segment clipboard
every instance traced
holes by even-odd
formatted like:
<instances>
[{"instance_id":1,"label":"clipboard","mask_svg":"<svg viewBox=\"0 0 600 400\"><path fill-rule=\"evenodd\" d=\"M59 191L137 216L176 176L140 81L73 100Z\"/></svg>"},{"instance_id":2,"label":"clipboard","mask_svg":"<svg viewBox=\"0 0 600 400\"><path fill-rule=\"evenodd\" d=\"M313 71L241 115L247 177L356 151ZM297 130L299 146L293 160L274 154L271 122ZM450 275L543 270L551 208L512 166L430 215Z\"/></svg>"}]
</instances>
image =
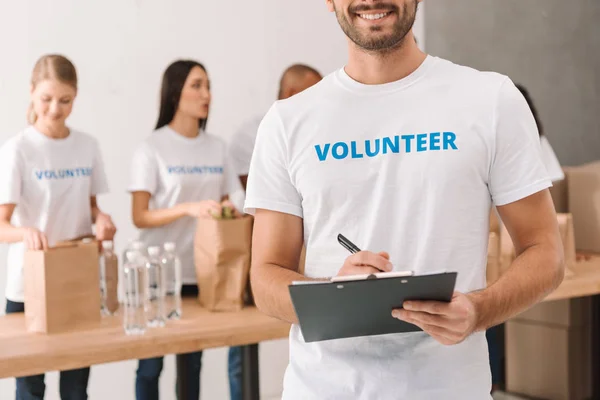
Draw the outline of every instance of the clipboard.
<instances>
[{"instance_id":1,"label":"clipboard","mask_svg":"<svg viewBox=\"0 0 600 400\"><path fill-rule=\"evenodd\" d=\"M376 279L352 280L341 282L315 282L289 285L289 289L294 308L298 318L302 334L306 343L345 338L422 331L419 327L391 317L392 309L401 308L405 300L430 300L446 302L451 301L454 292L457 275L456 271L445 273Z\"/></svg>"}]
</instances>

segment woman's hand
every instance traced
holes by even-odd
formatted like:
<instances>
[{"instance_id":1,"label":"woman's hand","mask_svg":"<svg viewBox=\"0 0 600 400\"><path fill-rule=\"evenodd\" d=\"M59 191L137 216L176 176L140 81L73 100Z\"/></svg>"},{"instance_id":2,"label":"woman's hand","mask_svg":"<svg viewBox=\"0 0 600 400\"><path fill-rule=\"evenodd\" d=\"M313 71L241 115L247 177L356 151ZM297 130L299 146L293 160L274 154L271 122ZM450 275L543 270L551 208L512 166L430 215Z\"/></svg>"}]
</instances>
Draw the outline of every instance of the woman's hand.
<instances>
[{"instance_id":1,"label":"woman's hand","mask_svg":"<svg viewBox=\"0 0 600 400\"><path fill-rule=\"evenodd\" d=\"M235 218L241 218L243 215L230 200L225 200L221 202L221 206L230 208L233 212L234 219Z\"/></svg>"},{"instance_id":2,"label":"woman's hand","mask_svg":"<svg viewBox=\"0 0 600 400\"><path fill-rule=\"evenodd\" d=\"M46 235L42 232L35 228L24 228L23 239L26 248L30 250L48 250L48 243Z\"/></svg>"},{"instance_id":3,"label":"woman's hand","mask_svg":"<svg viewBox=\"0 0 600 400\"><path fill-rule=\"evenodd\" d=\"M216 201L212 200L204 200L204 201L185 203L183 203L180 205L186 215L197 218L209 218L221 215L222 209L221 204Z\"/></svg>"},{"instance_id":4,"label":"woman's hand","mask_svg":"<svg viewBox=\"0 0 600 400\"><path fill-rule=\"evenodd\" d=\"M108 214L99 213L96 218L95 227L96 225L96 238L98 241L109 240L113 240L117 230L111 218Z\"/></svg>"}]
</instances>

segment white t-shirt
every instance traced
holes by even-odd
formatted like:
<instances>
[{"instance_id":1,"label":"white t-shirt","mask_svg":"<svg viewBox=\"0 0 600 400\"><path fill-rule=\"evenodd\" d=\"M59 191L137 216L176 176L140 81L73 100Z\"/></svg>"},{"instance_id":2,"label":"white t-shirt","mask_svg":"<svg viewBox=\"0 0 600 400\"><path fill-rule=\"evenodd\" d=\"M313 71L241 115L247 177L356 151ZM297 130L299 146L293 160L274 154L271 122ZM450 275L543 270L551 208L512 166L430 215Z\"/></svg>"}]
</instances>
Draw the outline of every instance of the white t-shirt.
<instances>
[{"instance_id":1,"label":"white t-shirt","mask_svg":"<svg viewBox=\"0 0 600 400\"><path fill-rule=\"evenodd\" d=\"M11 221L15 226L36 228L45 233L51 246L59 241L68 240L92 233L92 223L90 197L107 192L108 188L101 153L96 139L86 134L72 130L66 139L50 139L31 126L6 142L0 151L0 204L17 204ZM9 245L6 296L10 301L24 302L23 285L23 264L24 244L22 242Z\"/></svg>"},{"instance_id":2,"label":"white t-shirt","mask_svg":"<svg viewBox=\"0 0 600 400\"><path fill-rule=\"evenodd\" d=\"M341 232L364 250L389 251L395 270L412 270L419 274L448 271L458 271L457 291L468 292L484 288L491 201L498 205L514 202L551 186L540 156L540 143L534 119L522 95L507 77L493 73L484 73L429 56L415 72L400 81L379 85L364 85L353 80L341 69L307 90L287 100L275 103L260 126L252 160L247 191L246 211L253 213L258 207L303 217L305 243L307 247L305 273L310 278L335 276L349 254L335 239ZM284 399L428 399L489 399L491 386L488 352L484 333L476 333L457 346L443 346L422 332L305 343L298 325L293 325L290 334L290 362L284 380Z\"/></svg>"},{"instance_id":3,"label":"white t-shirt","mask_svg":"<svg viewBox=\"0 0 600 400\"><path fill-rule=\"evenodd\" d=\"M188 138L173 131L168 125L155 131L142 143L133 156L130 177L129 192L143 191L151 193L150 209L159 209L170 208L181 203L208 200L220 201L222 197L241 190L240 180L228 163L228 151L224 142L215 136L202 132L195 138ZM139 239L149 246L162 245L166 242L176 242L176 249L182 263L182 280L184 284L196 284L193 251L193 245L197 219L186 216L162 227L141 230Z\"/></svg>"},{"instance_id":4,"label":"white t-shirt","mask_svg":"<svg viewBox=\"0 0 600 400\"><path fill-rule=\"evenodd\" d=\"M264 116L262 115L246 121L234 135L231 141L230 148L232 165L239 176L248 175L252 154L254 147L259 126Z\"/></svg>"},{"instance_id":5,"label":"white t-shirt","mask_svg":"<svg viewBox=\"0 0 600 400\"><path fill-rule=\"evenodd\" d=\"M542 158L548 172L550 179L554 182L563 180L565 177L564 172L555 153L546 136L541 136L541 142Z\"/></svg>"}]
</instances>

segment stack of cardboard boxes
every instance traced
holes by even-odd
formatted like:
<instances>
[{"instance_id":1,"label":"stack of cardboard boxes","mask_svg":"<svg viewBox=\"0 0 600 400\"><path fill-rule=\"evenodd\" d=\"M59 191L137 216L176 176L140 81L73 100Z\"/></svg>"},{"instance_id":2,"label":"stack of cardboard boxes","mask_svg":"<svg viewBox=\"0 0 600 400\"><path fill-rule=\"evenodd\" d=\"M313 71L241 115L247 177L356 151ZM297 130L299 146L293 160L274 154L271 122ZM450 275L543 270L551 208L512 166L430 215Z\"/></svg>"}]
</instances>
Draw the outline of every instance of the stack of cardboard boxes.
<instances>
[{"instance_id":1,"label":"stack of cardboard boxes","mask_svg":"<svg viewBox=\"0 0 600 400\"><path fill-rule=\"evenodd\" d=\"M558 399L581 400L591 397L591 298L577 298L541 303L506 323L506 382L508 391L543 399ZM565 168L566 180L554 184L551 192L561 223L561 233L565 247L567 266L575 264L572 248L574 245L578 252L600 254L600 161L582 166ZM489 267L497 271L488 271L488 282L493 282L502 272L511 256L511 243L507 243L501 226L490 230L490 255L488 259ZM565 279L571 279L568 272ZM568 232L573 229L574 236Z\"/></svg>"}]
</instances>

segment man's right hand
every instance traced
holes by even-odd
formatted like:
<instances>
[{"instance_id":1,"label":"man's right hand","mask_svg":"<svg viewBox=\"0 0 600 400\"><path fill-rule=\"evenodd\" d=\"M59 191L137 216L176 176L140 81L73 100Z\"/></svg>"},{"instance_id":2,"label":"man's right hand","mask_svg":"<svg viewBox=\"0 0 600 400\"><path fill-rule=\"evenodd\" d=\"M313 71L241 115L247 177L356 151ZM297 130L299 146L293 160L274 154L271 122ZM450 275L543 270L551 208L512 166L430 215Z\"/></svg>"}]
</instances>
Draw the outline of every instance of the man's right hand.
<instances>
[{"instance_id":1,"label":"man's right hand","mask_svg":"<svg viewBox=\"0 0 600 400\"><path fill-rule=\"evenodd\" d=\"M383 272L392 272L393 266L389 261L389 254L385 252L374 253L367 251L361 251L346 258L343 266L338 272L337 276L355 275L364 274L371 274Z\"/></svg>"},{"instance_id":2,"label":"man's right hand","mask_svg":"<svg viewBox=\"0 0 600 400\"><path fill-rule=\"evenodd\" d=\"M42 232L37 229L33 228L24 228L23 238L23 242L24 242L27 249L32 250L48 250L48 243L46 235Z\"/></svg>"}]
</instances>

